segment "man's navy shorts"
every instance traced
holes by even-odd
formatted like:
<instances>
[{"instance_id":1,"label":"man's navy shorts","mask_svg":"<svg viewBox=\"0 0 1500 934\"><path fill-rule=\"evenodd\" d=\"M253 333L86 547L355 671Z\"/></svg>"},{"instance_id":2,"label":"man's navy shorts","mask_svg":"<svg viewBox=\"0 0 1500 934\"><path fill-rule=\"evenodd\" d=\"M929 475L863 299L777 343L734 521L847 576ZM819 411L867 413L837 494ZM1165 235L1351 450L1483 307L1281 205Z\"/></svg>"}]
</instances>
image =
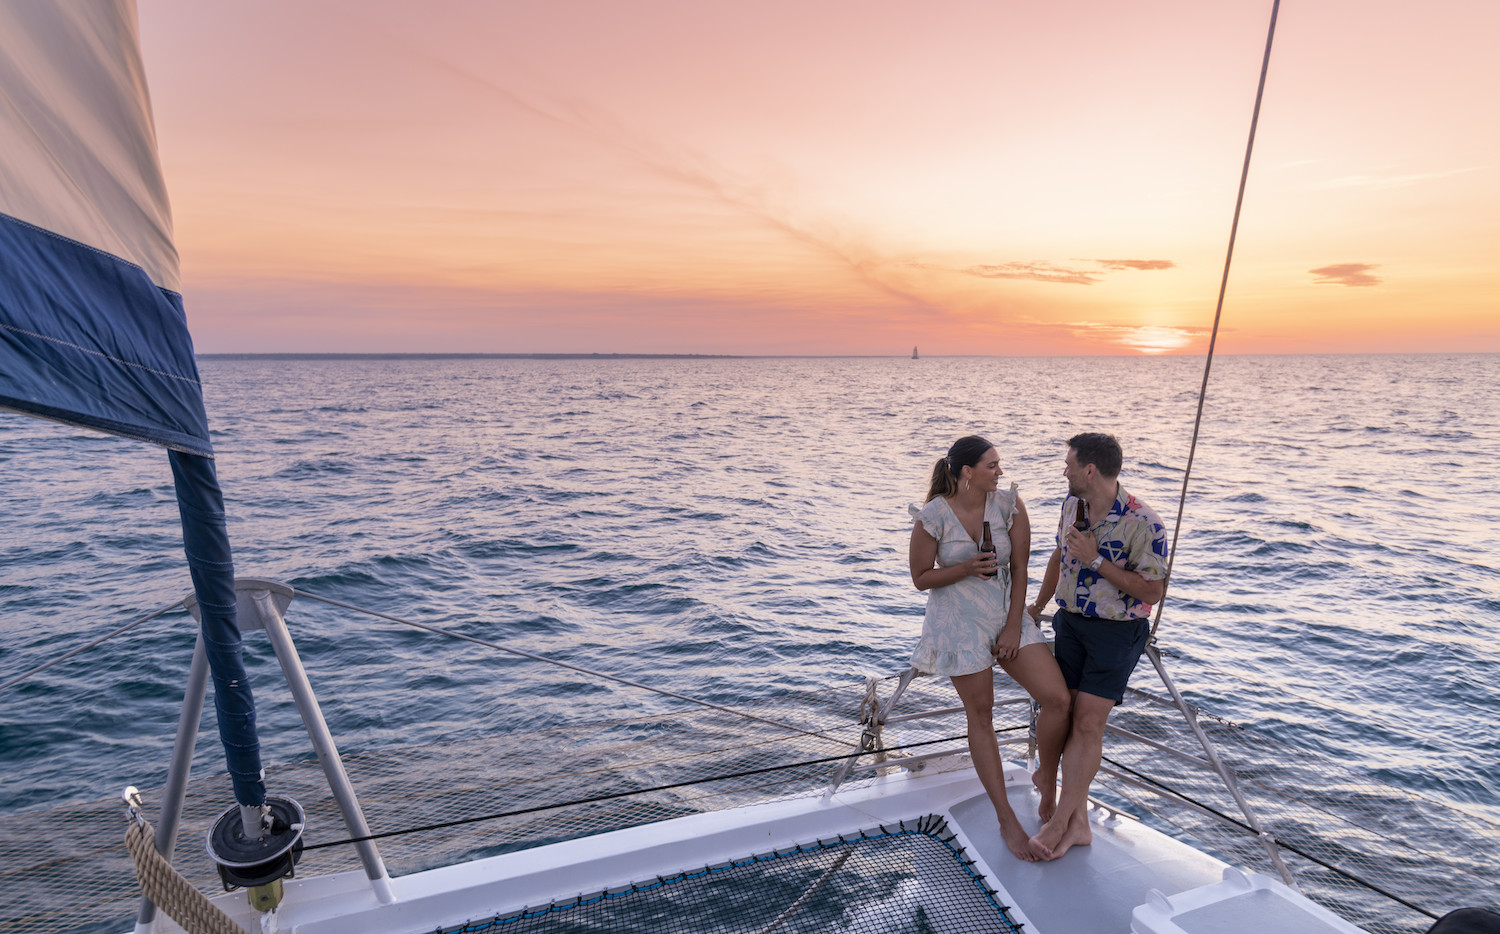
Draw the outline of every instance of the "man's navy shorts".
<instances>
[{"instance_id":1,"label":"man's navy shorts","mask_svg":"<svg viewBox=\"0 0 1500 934\"><path fill-rule=\"evenodd\" d=\"M1055 634L1054 649L1056 660L1068 688L1121 702L1126 685L1148 641L1151 626L1147 620L1118 621L1084 616L1059 608L1054 612L1053 625Z\"/></svg>"}]
</instances>

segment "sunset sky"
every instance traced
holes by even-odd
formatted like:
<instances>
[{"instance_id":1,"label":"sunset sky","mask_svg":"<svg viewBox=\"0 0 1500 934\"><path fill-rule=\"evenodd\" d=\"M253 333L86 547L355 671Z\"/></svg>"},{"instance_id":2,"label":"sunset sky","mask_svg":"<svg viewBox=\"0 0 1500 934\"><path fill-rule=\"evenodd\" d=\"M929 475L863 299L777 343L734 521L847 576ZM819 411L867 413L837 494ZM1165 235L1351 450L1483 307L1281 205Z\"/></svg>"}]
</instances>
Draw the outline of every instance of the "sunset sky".
<instances>
[{"instance_id":1,"label":"sunset sky","mask_svg":"<svg viewBox=\"0 0 1500 934\"><path fill-rule=\"evenodd\" d=\"M1202 353L1213 317L1271 2L780 2L203 2L138 0L145 60L181 255L185 299L199 352L375 352L859 354L1070 354ZM1500 351L1500 118L1500 74L1491 47L1500 30L1500 3L1288 0L1281 11L1219 346L1220 353Z\"/></svg>"}]
</instances>

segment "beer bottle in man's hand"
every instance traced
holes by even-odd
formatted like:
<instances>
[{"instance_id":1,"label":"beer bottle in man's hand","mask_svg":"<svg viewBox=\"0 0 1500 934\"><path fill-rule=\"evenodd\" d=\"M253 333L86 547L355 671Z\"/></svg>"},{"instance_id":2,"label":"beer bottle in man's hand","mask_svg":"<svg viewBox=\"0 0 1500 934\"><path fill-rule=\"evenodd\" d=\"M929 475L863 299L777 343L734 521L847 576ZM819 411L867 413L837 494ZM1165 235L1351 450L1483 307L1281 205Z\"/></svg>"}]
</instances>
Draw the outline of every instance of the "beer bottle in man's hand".
<instances>
[{"instance_id":1,"label":"beer bottle in man's hand","mask_svg":"<svg viewBox=\"0 0 1500 934\"><path fill-rule=\"evenodd\" d=\"M1080 533L1088 533L1090 526L1087 503L1082 497L1078 497L1076 504L1074 526Z\"/></svg>"},{"instance_id":2,"label":"beer bottle in man's hand","mask_svg":"<svg viewBox=\"0 0 1500 934\"><path fill-rule=\"evenodd\" d=\"M990 523L985 520L982 525L982 536L978 551L982 554L995 554L997 550L992 538ZM997 575L997 571L981 575L987 579L994 579Z\"/></svg>"}]
</instances>

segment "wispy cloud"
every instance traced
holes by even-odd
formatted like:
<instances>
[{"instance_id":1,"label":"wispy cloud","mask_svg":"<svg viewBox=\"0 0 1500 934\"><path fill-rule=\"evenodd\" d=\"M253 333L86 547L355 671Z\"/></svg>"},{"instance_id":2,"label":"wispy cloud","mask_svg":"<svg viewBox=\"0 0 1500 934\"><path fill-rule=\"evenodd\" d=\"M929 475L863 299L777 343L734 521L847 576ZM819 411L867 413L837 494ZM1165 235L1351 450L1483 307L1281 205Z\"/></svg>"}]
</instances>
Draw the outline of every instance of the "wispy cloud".
<instances>
[{"instance_id":1,"label":"wispy cloud","mask_svg":"<svg viewBox=\"0 0 1500 934\"><path fill-rule=\"evenodd\" d=\"M1093 260L1107 269L1117 270L1128 269L1147 271L1163 270L1175 268L1175 262L1168 260L1101 259Z\"/></svg>"},{"instance_id":2,"label":"wispy cloud","mask_svg":"<svg viewBox=\"0 0 1500 934\"><path fill-rule=\"evenodd\" d=\"M967 275L988 279L1013 279L1071 284L1092 285L1099 280L1098 273L1088 270L1072 269L1041 262L1014 262L997 264L983 264L955 270Z\"/></svg>"},{"instance_id":3,"label":"wispy cloud","mask_svg":"<svg viewBox=\"0 0 1500 934\"><path fill-rule=\"evenodd\" d=\"M1337 177L1325 180L1314 185L1314 189L1363 188L1386 189L1408 187L1426 182L1444 179L1481 170L1482 167L1475 166L1434 172L1391 174L1360 174Z\"/></svg>"},{"instance_id":4,"label":"wispy cloud","mask_svg":"<svg viewBox=\"0 0 1500 934\"><path fill-rule=\"evenodd\" d=\"M1309 270L1314 277L1314 284L1335 284L1353 287L1365 287L1377 285L1383 281L1370 273L1379 266L1374 264L1348 263L1327 266Z\"/></svg>"},{"instance_id":5,"label":"wispy cloud","mask_svg":"<svg viewBox=\"0 0 1500 934\"><path fill-rule=\"evenodd\" d=\"M1039 261L981 264L949 271L985 279L1006 279L1080 285L1092 285L1098 283L1107 271L1134 270L1149 271L1175 268L1176 262L1168 260L1093 259L1072 261L1078 263L1092 264L1092 266L1068 266ZM928 265L909 264L931 269L942 268Z\"/></svg>"},{"instance_id":6,"label":"wispy cloud","mask_svg":"<svg viewBox=\"0 0 1500 934\"><path fill-rule=\"evenodd\" d=\"M925 313L935 309L923 296L887 279L882 273L883 262L856 226L830 218L808 216L796 207L796 196L764 180L743 177L686 146L644 135L609 111L586 100L541 94L525 95L480 72L400 34L379 29L391 41L396 42L435 67L494 95L497 100L556 128L633 161L640 168L696 194L710 198L745 217L802 244L843 267L872 290Z\"/></svg>"}]
</instances>

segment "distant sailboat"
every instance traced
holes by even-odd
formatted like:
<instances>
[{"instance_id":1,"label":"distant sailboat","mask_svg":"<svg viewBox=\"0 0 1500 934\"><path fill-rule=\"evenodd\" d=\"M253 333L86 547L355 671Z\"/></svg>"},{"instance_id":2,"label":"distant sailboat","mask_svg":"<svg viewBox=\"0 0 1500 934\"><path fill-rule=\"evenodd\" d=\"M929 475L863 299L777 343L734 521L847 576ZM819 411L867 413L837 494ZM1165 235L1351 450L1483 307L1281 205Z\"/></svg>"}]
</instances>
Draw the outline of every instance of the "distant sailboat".
<instances>
[{"instance_id":1,"label":"distant sailboat","mask_svg":"<svg viewBox=\"0 0 1500 934\"><path fill-rule=\"evenodd\" d=\"M919 359L918 350L916 346L914 346L911 359L915 360Z\"/></svg>"}]
</instances>

